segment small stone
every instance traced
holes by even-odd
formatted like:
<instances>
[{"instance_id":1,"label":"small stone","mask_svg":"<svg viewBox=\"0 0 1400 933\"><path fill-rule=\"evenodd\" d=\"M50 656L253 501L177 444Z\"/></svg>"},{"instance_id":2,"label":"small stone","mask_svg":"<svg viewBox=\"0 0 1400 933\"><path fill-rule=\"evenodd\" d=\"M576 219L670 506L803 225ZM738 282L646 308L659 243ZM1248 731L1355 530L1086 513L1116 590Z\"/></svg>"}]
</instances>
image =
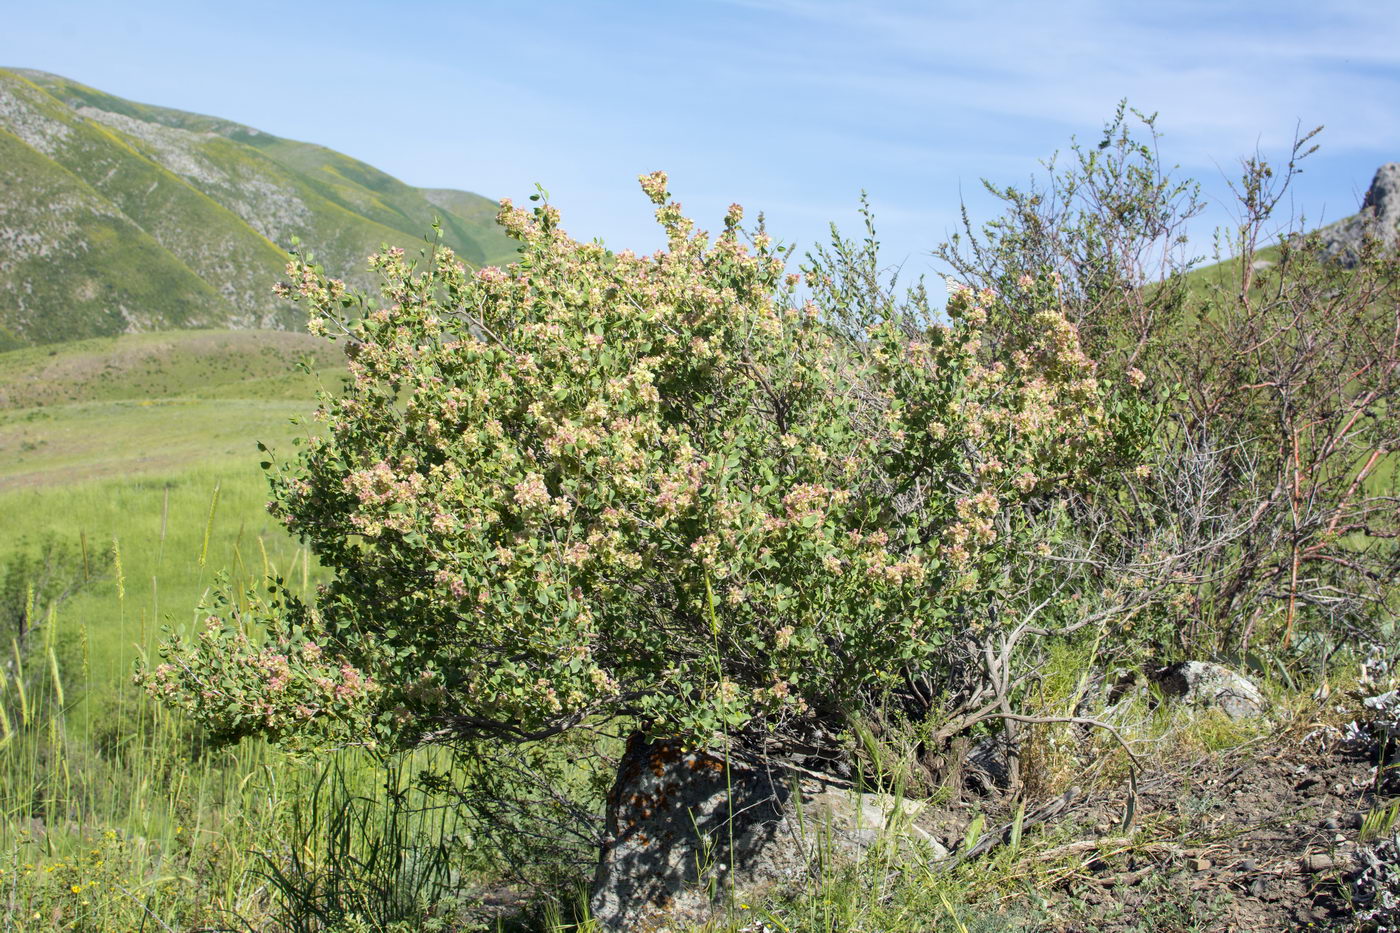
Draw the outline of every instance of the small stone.
<instances>
[{"instance_id":1,"label":"small stone","mask_svg":"<svg viewBox=\"0 0 1400 933\"><path fill-rule=\"evenodd\" d=\"M1335 863L1333 858L1330 855L1319 853L1306 856L1302 859L1300 863L1303 870L1310 873L1317 873L1329 870L1333 868Z\"/></svg>"},{"instance_id":2,"label":"small stone","mask_svg":"<svg viewBox=\"0 0 1400 933\"><path fill-rule=\"evenodd\" d=\"M1248 858L1239 863L1238 870L1242 873L1253 873L1259 868L1256 859Z\"/></svg>"},{"instance_id":3,"label":"small stone","mask_svg":"<svg viewBox=\"0 0 1400 933\"><path fill-rule=\"evenodd\" d=\"M1190 861L1191 867L1193 871L1200 872L1207 871L1212 867L1212 863L1209 859L1199 858L1195 858Z\"/></svg>"}]
</instances>

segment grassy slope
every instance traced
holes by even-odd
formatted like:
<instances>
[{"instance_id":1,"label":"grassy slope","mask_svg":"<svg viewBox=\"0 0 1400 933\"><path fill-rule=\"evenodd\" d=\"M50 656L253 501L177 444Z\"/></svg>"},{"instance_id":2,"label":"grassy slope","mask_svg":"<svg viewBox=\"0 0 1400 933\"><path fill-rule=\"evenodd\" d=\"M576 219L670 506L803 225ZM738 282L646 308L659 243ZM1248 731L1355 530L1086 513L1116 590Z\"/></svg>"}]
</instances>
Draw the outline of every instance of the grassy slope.
<instances>
[{"instance_id":1,"label":"grassy slope","mask_svg":"<svg viewBox=\"0 0 1400 933\"><path fill-rule=\"evenodd\" d=\"M499 208L498 204L469 193L453 189L421 189L424 197L436 209L447 212L444 217L449 217L476 227L487 224L494 224ZM485 262L504 266L517 258L517 243L507 240L485 251L484 258Z\"/></svg>"},{"instance_id":2,"label":"grassy slope","mask_svg":"<svg viewBox=\"0 0 1400 933\"><path fill-rule=\"evenodd\" d=\"M317 383L333 384L338 375L336 346L302 334L260 331L194 331L136 335L0 354L0 492L35 487L56 487L85 480L172 472L226 462L255 466L255 441L285 445L296 431L290 419L308 413ZM314 371L307 375L296 370L298 360L306 359Z\"/></svg>"},{"instance_id":3,"label":"grassy slope","mask_svg":"<svg viewBox=\"0 0 1400 933\"><path fill-rule=\"evenodd\" d=\"M59 139L34 139L34 144L75 176L84 180L110 205L157 240L168 251L213 288L242 315L257 315L272 303L267 296L283 260L283 252L238 216L164 163L205 178L211 177L198 162L198 141L163 140L164 150L154 152L137 133L126 133L80 114L21 76L0 72L0 85L12 100L22 101L32 119L46 119Z\"/></svg>"},{"instance_id":4,"label":"grassy slope","mask_svg":"<svg viewBox=\"0 0 1400 933\"><path fill-rule=\"evenodd\" d=\"M125 100L56 75L19 69L14 71L69 104L209 137L214 136L261 151L341 206L371 220L415 237L421 235L424 219L433 213L423 209L430 202L451 213L465 235L461 242L447 241L472 261L514 256L513 245L494 227L495 202L479 195L455 189L416 189L367 164L319 145L281 138L229 120ZM429 194L448 195L447 199L429 199Z\"/></svg>"},{"instance_id":5,"label":"grassy slope","mask_svg":"<svg viewBox=\"0 0 1400 933\"><path fill-rule=\"evenodd\" d=\"M337 346L302 334L261 331L188 331L136 335L0 353L0 511L7 516L0 557L50 531L70 541L83 536L98 549L120 541L127 593L121 604L114 603L113 580L81 593L62 608L66 624L87 629L93 642L97 680L115 686L129 669L138 645L147 645L161 622L187 620L218 569L244 576L262 568L263 554L280 569L289 568L300 549L262 508L268 493L256 441L284 450L309 427L291 424L312 411L317 384L334 385L340 371ZM214 488L220 493L206 561L199 561ZM313 372L295 372L294 363L305 357Z\"/></svg>"},{"instance_id":6,"label":"grassy slope","mask_svg":"<svg viewBox=\"0 0 1400 933\"><path fill-rule=\"evenodd\" d=\"M478 195L454 190L452 200L434 202L427 191L416 189L364 163L323 147L259 134L244 141L293 172L326 200L386 227L421 234L428 232L424 219L438 218L442 224L444 241L473 265L509 262L515 255L515 244L500 234L494 220L498 204Z\"/></svg>"},{"instance_id":7,"label":"grassy slope","mask_svg":"<svg viewBox=\"0 0 1400 933\"><path fill-rule=\"evenodd\" d=\"M225 159L235 146L246 170L268 173L268 166L258 156L281 166L304 191L313 191L329 203L416 242L425 233L434 214L442 216L445 241L473 264L500 261L514 257L514 245L494 225L496 202L476 194L453 189L416 189L369 165L322 146L281 138L229 120L128 101L58 76L29 71L19 72L64 102L145 123L196 134ZM448 200L430 200L429 193L447 193Z\"/></svg>"},{"instance_id":8,"label":"grassy slope","mask_svg":"<svg viewBox=\"0 0 1400 933\"><path fill-rule=\"evenodd\" d=\"M514 255L513 245L495 228L493 202L465 192L434 192L434 199L370 166L319 146L282 139L228 121L131 102L39 71L0 70L0 349L174 326L291 327L299 322L270 297L270 287L282 273L286 249L295 237L332 272L360 286L370 286L363 258L384 244L419 248L435 217L441 220L444 242L473 264L500 263Z\"/></svg>"},{"instance_id":9,"label":"grassy slope","mask_svg":"<svg viewBox=\"0 0 1400 933\"><path fill-rule=\"evenodd\" d=\"M328 370L328 377L341 368L341 354L337 344L296 332L207 330L148 333L93 339L56 346L23 349L0 355L0 410L12 410L70 402L165 399L183 397L229 397L310 401L317 382L295 371L297 361L309 357L315 370Z\"/></svg>"}]
</instances>

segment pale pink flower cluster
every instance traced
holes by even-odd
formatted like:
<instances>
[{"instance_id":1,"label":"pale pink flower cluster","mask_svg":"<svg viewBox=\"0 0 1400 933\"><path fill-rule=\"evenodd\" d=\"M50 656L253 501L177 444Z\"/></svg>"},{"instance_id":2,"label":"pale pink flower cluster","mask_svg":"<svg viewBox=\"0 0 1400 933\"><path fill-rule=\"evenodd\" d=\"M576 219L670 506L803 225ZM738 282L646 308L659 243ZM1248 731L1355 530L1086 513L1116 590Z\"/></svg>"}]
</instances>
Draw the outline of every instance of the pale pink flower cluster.
<instances>
[{"instance_id":1,"label":"pale pink flower cluster","mask_svg":"<svg viewBox=\"0 0 1400 933\"><path fill-rule=\"evenodd\" d=\"M658 171L639 176L639 180L642 190L653 203L659 206L664 204L668 196L667 186L668 182L667 174L663 171Z\"/></svg>"},{"instance_id":2,"label":"pale pink flower cluster","mask_svg":"<svg viewBox=\"0 0 1400 933\"><path fill-rule=\"evenodd\" d=\"M348 663L343 663L340 668L340 683L336 684L333 691L336 698L342 700L354 697L364 692L366 688L366 683L359 671Z\"/></svg>"},{"instance_id":3,"label":"pale pink flower cluster","mask_svg":"<svg viewBox=\"0 0 1400 933\"><path fill-rule=\"evenodd\" d=\"M537 473L529 473L524 480L514 485L513 490L513 500L524 509L541 509L547 507L551 502L551 497L542 476Z\"/></svg>"},{"instance_id":4,"label":"pale pink flower cluster","mask_svg":"<svg viewBox=\"0 0 1400 933\"><path fill-rule=\"evenodd\" d=\"M355 494L361 503L367 505L390 503L404 503L412 500L424 489L424 477L414 471L401 477L387 462L381 460L369 468L350 473L343 482L346 491Z\"/></svg>"},{"instance_id":5,"label":"pale pink flower cluster","mask_svg":"<svg viewBox=\"0 0 1400 933\"><path fill-rule=\"evenodd\" d=\"M445 587L455 598L462 599L466 597L468 591L461 575L448 570L443 569L436 572L434 579L436 584L441 587Z\"/></svg>"},{"instance_id":6,"label":"pale pink flower cluster","mask_svg":"<svg viewBox=\"0 0 1400 933\"><path fill-rule=\"evenodd\" d=\"M784 496L782 501L788 521L801 522L808 518L815 518L819 521L824 521L830 508L842 504L849 499L849 490L834 490L821 484L800 484L795 486Z\"/></svg>"}]
</instances>

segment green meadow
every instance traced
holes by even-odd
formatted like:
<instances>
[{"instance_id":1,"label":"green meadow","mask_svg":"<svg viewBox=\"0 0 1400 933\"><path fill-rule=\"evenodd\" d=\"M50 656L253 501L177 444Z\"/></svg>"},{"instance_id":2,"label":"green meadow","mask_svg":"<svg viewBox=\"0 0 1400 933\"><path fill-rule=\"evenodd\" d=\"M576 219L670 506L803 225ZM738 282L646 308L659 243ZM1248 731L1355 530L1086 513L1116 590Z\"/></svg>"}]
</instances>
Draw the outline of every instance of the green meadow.
<instances>
[{"instance_id":1,"label":"green meadow","mask_svg":"<svg viewBox=\"0 0 1400 933\"><path fill-rule=\"evenodd\" d=\"M0 567L54 539L80 555L82 581L50 611L25 643L4 645L9 674L0 704L0 859L6 902L2 929L161 929L261 927L271 904L270 882L257 870L296 833L297 808L315 801L325 763L287 760L259 742L211 750L171 711L147 699L130 681L135 661L148 654L165 627L187 629L209 587L221 575L248 586L280 574L302 589L315 585L319 570L263 509L267 491L255 443L284 448L302 428L291 422L311 412L318 379L333 376L334 347L301 335L270 332L189 332L104 339L0 355ZM337 782L320 784L348 799L362 769L372 787L384 777L362 761L340 761ZM303 843L302 859L318 857L315 838Z\"/></svg>"}]
</instances>

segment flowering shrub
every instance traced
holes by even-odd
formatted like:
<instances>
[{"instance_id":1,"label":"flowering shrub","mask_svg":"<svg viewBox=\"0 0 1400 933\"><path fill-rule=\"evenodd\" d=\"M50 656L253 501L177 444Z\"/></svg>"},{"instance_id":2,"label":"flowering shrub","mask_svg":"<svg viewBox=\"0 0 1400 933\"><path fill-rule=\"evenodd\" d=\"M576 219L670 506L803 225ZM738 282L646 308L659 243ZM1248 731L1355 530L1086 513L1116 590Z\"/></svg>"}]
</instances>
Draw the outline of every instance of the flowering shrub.
<instances>
[{"instance_id":1,"label":"flowering shrub","mask_svg":"<svg viewBox=\"0 0 1400 933\"><path fill-rule=\"evenodd\" d=\"M472 271L441 247L416 265L394 248L370 259L384 283L377 306L295 257L283 293L307 306L313 330L345 341L350 378L343 392L321 398L320 429L291 461L271 464L272 509L334 575L310 606L281 591L240 613L223 606L193 644L174 638L143 682L225 733L338 734L359 741L409 743L489 736L543 737L593 717L628 713L654 732L704 738L754 721L834 709L933 660L959 629L997 624L978 608L1023 544L1023 503L1088 481L1123 452L1122 389L1100 380L1058 304L1056 280L1027 278L1012 309L991 292L955 288L943 319L908 305L850 313L800 298L803 283L765 233L745 234L740 206L731 207L716 238L695 229L656 173L640 179L667 237L667 248L647 257L570 239L547 201L528 212L503 201L498 221L523 245L518 263ZM832 282L808 273L809 294L829 296Z\"/></svg>"}]
</instances>

